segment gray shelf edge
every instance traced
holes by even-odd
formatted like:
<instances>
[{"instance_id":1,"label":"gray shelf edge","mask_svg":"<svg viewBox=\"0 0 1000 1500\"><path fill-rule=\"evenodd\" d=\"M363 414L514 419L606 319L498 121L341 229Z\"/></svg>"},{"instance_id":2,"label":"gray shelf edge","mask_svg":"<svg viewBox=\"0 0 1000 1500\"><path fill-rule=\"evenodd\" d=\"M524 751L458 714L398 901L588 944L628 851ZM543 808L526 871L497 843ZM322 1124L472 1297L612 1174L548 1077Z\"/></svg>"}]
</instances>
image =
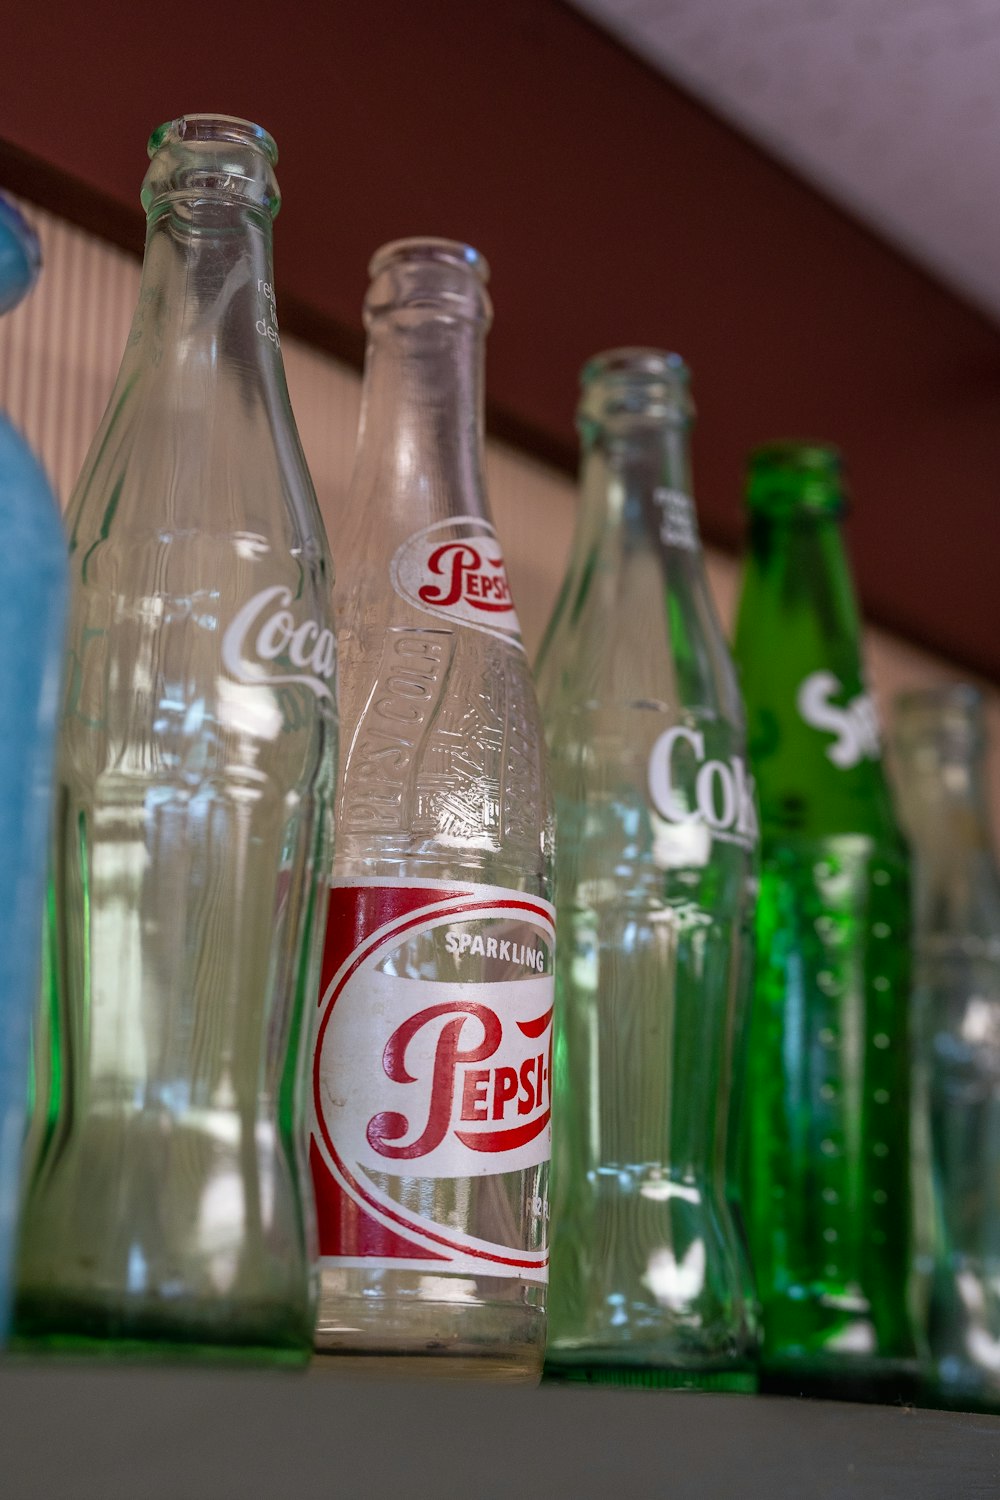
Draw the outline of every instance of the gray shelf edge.
<instances>
[{"instance_id":1,"label":"gray shelf edge","mask_svg":"<svg viewBox=\"0 0 1000 1500\"><path fill-rule=\"evenodd\" d=\"M315 1496L549 1497L668 1496L673 1500L744 1496L772 1500L976 1500L1000 1496L1000 1417L758 1396L550 1387L535 1390L502 1386L347 1379L315 1370L305 1374L8 1360L0 1372L4 1440L0 1465L0 1495L17 1500L179 1500L311 1500Z\"/></svg>"}]
</instances>

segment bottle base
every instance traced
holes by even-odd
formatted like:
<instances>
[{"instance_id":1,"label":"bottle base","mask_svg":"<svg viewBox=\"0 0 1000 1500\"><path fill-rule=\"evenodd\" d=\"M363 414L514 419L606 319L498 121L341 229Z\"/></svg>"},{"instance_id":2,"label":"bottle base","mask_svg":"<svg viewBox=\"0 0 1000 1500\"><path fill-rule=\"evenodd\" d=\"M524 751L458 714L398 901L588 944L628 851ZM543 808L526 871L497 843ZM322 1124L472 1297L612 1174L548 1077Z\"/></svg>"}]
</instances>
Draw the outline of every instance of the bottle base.
<instances>
[{"instance_id":1,"label":"bottle base","mask_svg":"<svg viewBox=\"0 0 1000 1500\"><path fill-rule=\"evenodd\" d=\"M546 1357L544 1371L545 1384L584 1385L608 1387L687 1390L697 1392L755 1393L758 1387L757 1372L748 1368L720 1369L670 1368L635 1363L615 1362L599 1363L594 1360L566 1362L559 1358Z\"/></svg>"},{"instance_id":2,"label":"bottle base","mask_svg":"<svg viewBox=\"0 0 1000 1500\"><path fill-rule=\"evenodd\" d=\"M63 1357L70 1360L221 1365L232 1366L266 1366L304 1371L309 1364L310 1352L308 1348L278 1348L261 1344L215 1344L204 1342L159 1339L95 1338L67 1333L36 1336L14 1333L5 1346L4 1354L31 1360L34 1356Z\"/></svg>"},{"instance_id":3,"label":"bottle base","mask_svg":"<svg viewBox=\"0 0 1000 1500\"><path fill-rule=\"evenodd\" d=\"M800 1365L763 1366L760 1373L759 1390L765 1394L887 1405L913 1405L919 1400L921 1381L917 1364L885 1362L864 1369L844 1364Z\"/></svg>"},{"instance_id":4,"label":"bottle base","mask_svg":"<svg viewBox=\"0 0 1000 1500\"><path fill-rule=\"evenodd\" d=\"M541 1377L545 1324L541 1308L397 1299L377 1297L367 1304L346 1298L341 1304L324 1301L315 1336L314 1369L356 1377L451 1380L537 1385Z\"/></svg>"},{"instance_id":5,"label":"bottle base","mask_svg":"<svg viewBox=\"0 0 1000 1500\"><path fill-rule=\"evenodd\" d=\"M493 1383L538 1386L541 1376L539 1361L532 1351L506 1351L502 1356L475 1350L443 1352L420 1349L360 1351L341 1348L324 1348L317 1345L311 1368L313 1372L354 1379L391 1380L427 1380L466 1383L480 1381Z\"/></svg>"},{"instance_id":6,"label":"bottle base","mask_svg":"<svg viewBox=\"0 0 1000 1500\"><path fill-rule=\"evenodd\" d=\"M963 1412L995 1415L1000 1413L1000 1384L993 1372L986 1372L969 1362L950 1359L926 1373L919 1393L918 1404L923 1407Z\"/></svg>"},{"instance_id":7,"label":"bottle base","mask_svg":"<svg viewBox=\"0 0 1000 1500\"><path fill-rule=\"evenodd\" d=\"M305 1370L312 1351L302 1323L292 1323L283 1328L273 1326L273 1309L262 1308L260 1318L234 1313L227 1318L221 1310L200 1322L193 1316L186 1327L180 1318L124 1316L120 1310L76 1305L69 1307L43 1300L38 1307L22 1299L18 1304L6 1352L19 1356L59 1356L74 1359L144 1362L274 1366ZM271 1311L272 1327L267 1326L266 1312Z\"/></svg>"}]
</instances>

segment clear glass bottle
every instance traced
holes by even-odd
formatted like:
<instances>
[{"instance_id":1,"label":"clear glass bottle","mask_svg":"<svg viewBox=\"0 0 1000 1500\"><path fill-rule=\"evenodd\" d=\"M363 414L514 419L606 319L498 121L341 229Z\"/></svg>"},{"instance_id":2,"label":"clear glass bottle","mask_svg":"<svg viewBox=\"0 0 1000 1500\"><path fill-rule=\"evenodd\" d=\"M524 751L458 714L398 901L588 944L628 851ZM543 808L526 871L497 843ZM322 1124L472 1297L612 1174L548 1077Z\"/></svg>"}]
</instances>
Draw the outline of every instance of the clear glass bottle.
<instances>
[{"instance_id":1,"label":"clear glass bottle","mask_svg":"<svg viewBox=\"0 0 1000 1500\"><path fill-rule=\"evenodd\" d=\"M931 1360L930 1400L967 1409L1000 1410L1000 1000L1000 874L992 842L984 773L986 726L981 693L969 685L906 692L895 702L894 741L901 812L914 855L915 1043L914 1153L919 1203L930 1211L920 1214L921 1247L929 1255L927 1331Z\"/></svg>"},{"instance_id":2,"label":"clear glass bottle","mask_svg":"<svg viewBox=\"0 0 1000 1500\"><path fill-rule=\"evenodd\" d=\"M863 682L860 623L841 529L846 503L839 453L823 444L776 443L757 450L749 461L750 537L734 645L747 710L749 754L758 790L761 818L761 883L756 922L756 962L748 1057L743 1202L763 1321L762 1384L772 1390L887 1400L909 1399L917 1386L917 1348L907 1285L911 1260L909 1162L910 865L885 776L875 709Z\"/></svg>"},{"instance_id":3,"label":"clear glass bottle","mask_svg":"<svg viewBox=\"0 0 1000 1500\"><path fill-rule=\"evenodd\" d=\"M52 771L67 589L66 543L57 505L43 471L22 436L0 412L0 638L3 644L3 669L0 673L0 716L9 729L0 743L0 847L4 855L0 897L0 1340L6 1333L11 1299L11 1277L18 1203L21 1148L28 1091L30 1022L37 992L44 898L45 853L52 798ZM15 306L32 287L41 264L37 237L13 204L0 197L0 314Z\"/></svg>"},{"instance_id":4,"label":"clear glass bottle","mask_svg":"<svg viewBox=\"0 0 1000 1500\"><path fill-rule=\"evenodd\" d=\"M149 226L138 306L116 385L69 508L72 602L58 758L44 1058L34 1122L35 1151L21 1239L16 1329L20 1345L97 1353L306 1360L311 1348L313 1231L305 1154L303 1005L315 982L325 908L319 894L329 850L336 728L331 565L318 509L289 406L275 315L271 256L272 218L278 207L274 143L260 127L223 116L188 115L155 131L142 195Z\"/></svg>"},{"instance_id":5,"label":"clear glass bottle","mask_svg":"<svg viewBox=\"0 0 1000 1500\"><path fill-rule=\"evenodd\" d=\"M570 1378L654 1385L753 1390L757 1315L728 1173L730 1103L737 1086L745 992L740 973L752 908L757 822L751 781L746 770L743 709L729 652L709 593L691 493L688 433L692 414L686 366L675 354L625 348L596 357L584 368L579 423L583 446L581 507L569 569L536 664L556 803L558 956L553 1159L553 1255L547 1371Z\"/></svg>"},{"instance_id":6,"label":"clear glass bottle","mask_svg":"<svg viewBox=\"0 0 1000 1500\"><path fill-rule=\"evenodd\" d=\"M337 839L314 1065L313 1169L320 1237L321 1296L316 1349L384 1371L537 1381L542 1361L547 1250L550 1044L553 983L552 828L540 718L482 476L482 349L491 314L484 261L472 248L448 241L417 239L389 244L374 255L365 312L368 341L361 424L337 598L344 753L338 797Z\"/></svg>"}]
</instances>

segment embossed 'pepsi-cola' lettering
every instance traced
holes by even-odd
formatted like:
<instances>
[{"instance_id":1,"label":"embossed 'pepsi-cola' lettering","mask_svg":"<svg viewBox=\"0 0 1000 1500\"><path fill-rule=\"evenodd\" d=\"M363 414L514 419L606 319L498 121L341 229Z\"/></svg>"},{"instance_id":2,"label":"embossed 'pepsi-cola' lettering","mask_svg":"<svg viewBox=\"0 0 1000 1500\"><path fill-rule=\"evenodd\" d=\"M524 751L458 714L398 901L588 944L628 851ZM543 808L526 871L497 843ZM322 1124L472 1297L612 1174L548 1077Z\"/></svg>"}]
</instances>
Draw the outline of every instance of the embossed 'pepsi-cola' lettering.
<instances>
[{"instance_id":1,"label":"embossed 'pepsi-cola' lettering","mask_svg":"<svg viewBox=\"0 0 1000 1500\"><path fill-rule=\"evenodd\" d=\"M237 613L223 635L221 654L225 668L235 680L247 684L299 684L308 688L318 697L332 699L331 683L336 671L336 647L333 633L310 619L299 623L288 607L294 600L288 587L276 585L258 592ZM276 661L283 656L302 671L295 673L277 673L266 670L263 664Z\"/></svg>"},{"instance_id":2,"label":"embossed 'pepsi-cola' lettering","mask_svg":"<svg viewBox=\"0 0 1000 1500\"><path fill-rule=\"evenodd\" d=\"M859 694L842 707L832 702L832 696L844 693L843 685L832 672L818 671L807 676L800 685L796 697L796 704L803 721L812 728L832 733L836 736L835 742L825 748L826 757L839 769L851 769L865 758L876 760L880 758L881 750L877 714L873 700L868 693Z\"/></svg>"},{"instance_id":3,"label":"embossed 'pepsi-cola' lettering","mask_svg":"<svg viewBox=\"0 0 1000 1500\"><path fill-rule=\"evenodd\" d=\"M672 824L706 824L715 836L749 845L756 839L758 832L753 780L740 756L732 756L727 761L706 758L703 732L684 725L677 725L664 732L655 742L649 758L648 783L651 798L657 811ZM680 788L675 779L675 749L681 742L688 745L698 765L693 787Z\"/></svg>"}]
</instances>

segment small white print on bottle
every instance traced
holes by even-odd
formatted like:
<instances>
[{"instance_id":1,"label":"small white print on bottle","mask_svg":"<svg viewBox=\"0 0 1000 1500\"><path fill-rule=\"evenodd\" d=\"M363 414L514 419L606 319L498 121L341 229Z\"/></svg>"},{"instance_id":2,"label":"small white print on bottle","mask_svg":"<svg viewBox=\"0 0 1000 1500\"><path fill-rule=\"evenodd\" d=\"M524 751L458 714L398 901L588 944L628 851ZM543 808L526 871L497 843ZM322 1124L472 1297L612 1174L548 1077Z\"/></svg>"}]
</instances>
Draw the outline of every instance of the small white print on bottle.
<instances>
[{"instance_id":1,"label":"small white print on bottle","mask_svg":"<svg viewBox=\"0 0 1000 1500\"><path fill-rule=\"evenodd\" d=\"M336 670L336 645L333 633L313 620L297 621L289 608L294 599L288 587L276 585L257 592L237 613L224 633L221 652L223 664L231 676L240 683L258 685L298 684L309 689L320 699L333 700L332 684ZM290 673L273 671L270 665L282 657L301 671Z\"/></svg>"},{"instance_id":2,"label":"small white print on bottle","mask_svg":"<svg viewBox=\"0 0 1000 1500\"><path fill-rule=\"evenodd\" d=\"M695 518L693 503L689 496L680 491L665 487L657 487L653 493L653 499L660 512L660 540L665 546L687 551L697 551L701 549Z\"/></svg>"},{"instance_id":3,"label":"small white print on bottle","mask_svg":"<svg viewBox=\"0 0 1000 1500\"><path fill-rule=\"evenodd\" d=\"M549 903L524 893L488 886L373 878L333 883L313 1067L313 1173L321 1259L328 1263L435 1268L544 1282L547 1272L547 1204L539 1171L549 1159L552 1052L554 910ZM493 1178L486 1197L509 1208L479 1223L475 1210L455 1206L476 1201L471 1185ZM505 1230L504 1241L484 1235L485 1223ZM443 1195L435 1185L453 1180Z\"/></svg>"},{"instance_id":4,"label":"small white print on bottle","mask_svg":"<svg viewBox=\"0 0 1000 1500\"><path fill-rule=\"evenodd\" d=\"M397 551L390 564L391 584L398 594L419 610L487 633L522 648L519 624L512 598L500 545L493 525L477 517L453 517L436 523L412 535Z\"/></svg>"}]
</instances>

